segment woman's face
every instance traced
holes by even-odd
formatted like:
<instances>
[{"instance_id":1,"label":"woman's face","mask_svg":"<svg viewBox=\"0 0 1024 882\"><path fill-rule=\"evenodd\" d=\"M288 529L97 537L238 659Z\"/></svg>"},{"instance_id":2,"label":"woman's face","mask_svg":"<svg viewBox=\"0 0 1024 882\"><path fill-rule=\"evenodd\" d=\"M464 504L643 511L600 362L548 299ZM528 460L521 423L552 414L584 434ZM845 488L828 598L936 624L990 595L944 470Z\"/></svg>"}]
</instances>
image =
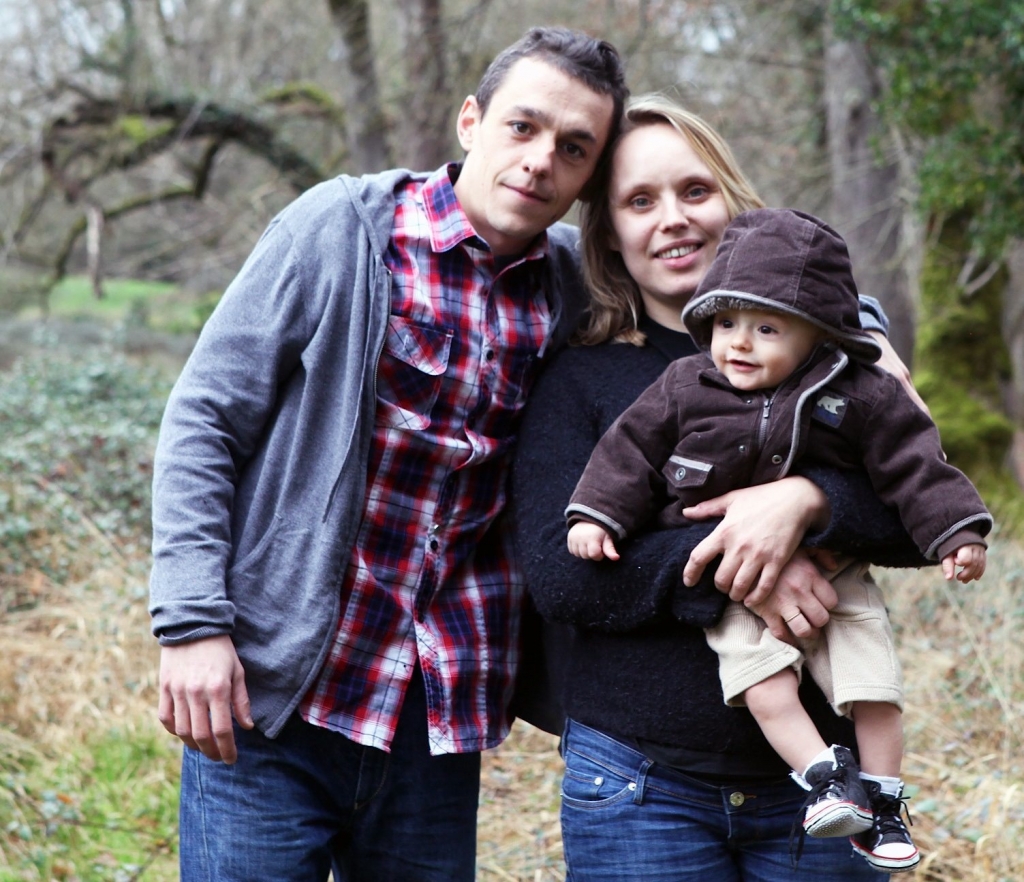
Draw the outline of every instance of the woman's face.
<instances>
[{"instance_id":1,"label":"woman's face","mask_svg":"<svg viewBox=\"0 0 1024 882\"><path fill-rule=\"evenodd\" d=\"M712 263L723 232L730 220L727 206L715 176L695 152L688 139L666 122L640 126L622 138L614 153L609 200L613 233L610 247L620 252L626 267L639 286L646 313L660 324L682 330L681 312Z\"/></svg>"}]
</instances>

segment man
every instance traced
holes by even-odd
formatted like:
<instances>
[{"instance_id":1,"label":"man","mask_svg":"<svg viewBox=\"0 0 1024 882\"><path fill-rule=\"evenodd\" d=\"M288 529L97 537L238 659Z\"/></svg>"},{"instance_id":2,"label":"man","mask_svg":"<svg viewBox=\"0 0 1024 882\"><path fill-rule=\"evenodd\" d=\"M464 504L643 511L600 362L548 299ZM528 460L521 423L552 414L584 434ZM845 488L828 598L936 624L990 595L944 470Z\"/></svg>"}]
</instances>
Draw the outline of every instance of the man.
<instances>
[{"instance_id":1,"label":"man","mask_svg":"<svg viewBox=\"0 0 1024 882\"><path fill-rule=\"evenodd\" d=\"M209 321L169 400L158 446L154 482L153 628L161 643L160 720L186 744L182 765L181 854L182 880L327 879L473 880L480 750L497 745L509 731L507 707L516 660L521 589L504 533L493 525L503 506L506 465L522 404L542 356L565 341L582 309L573 231L556 224L593 176L615 131L627 92L619 56L611 45L565 29L535 29L497 57L459 113L457 128L466 159L427 176L398 171L321 183L275 218Z\"/></svg>"}]
</instances>

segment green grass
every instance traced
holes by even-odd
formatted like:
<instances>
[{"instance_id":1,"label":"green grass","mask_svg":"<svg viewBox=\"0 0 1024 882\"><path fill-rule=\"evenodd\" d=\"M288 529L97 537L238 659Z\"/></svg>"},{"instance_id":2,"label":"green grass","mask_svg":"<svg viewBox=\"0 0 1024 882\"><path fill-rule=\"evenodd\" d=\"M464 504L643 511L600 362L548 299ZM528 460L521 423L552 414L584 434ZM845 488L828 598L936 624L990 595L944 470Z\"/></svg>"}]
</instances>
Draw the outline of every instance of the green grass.
<instances>
[{"instance_id":1,"label":"green grass","mask_svg":"<svg viewBox=\"0 0 1024 882\"><path fill-rule=\"evenodd\" d=\"M178 289L171 283L112 279L104 281L104 298L98 299L94 296L89 279L83 276L72 276L64 279L55 287L50 296L49 308L52 315L73 318L82 316L107 318L111 320L125 320L132 310L137 310L140 303L155 299L166 299Z\"/></svg>"},{"instance_id":2,"label":"green grass","mask_svg":"<svg viewBox=\"0 0 1024 882\"><path fill-rule=\"evenodd\" d=\"M0 312L4 312L3 302L9 301L6 311L24 318L40 318L44 315L71 320L91 320L114 324L129 324L171 333L196 333L216 303L220 292L212 292L202 295L186 292L173 283L128 279L104 279L104 296L96 299L89 279L85 276L67 276L50 293L45 311L36 297L26 297L10 278L0 277Z\"/></svg>"},{"instance_id":3,"label":"green grass","mask_svg":"<svg viewBox=\"0 0 1024 882\"><path fill-rule=\"evenodd\" d=\"M0 782L0 875L2 881L76 879L85 882L123 882L143 876L153 882L176 879L177 768L179 755L169 740L155 735L113 729L88 740L55 763L31 760L25 769L8 771Z\"/></svg>"}]
</instances>

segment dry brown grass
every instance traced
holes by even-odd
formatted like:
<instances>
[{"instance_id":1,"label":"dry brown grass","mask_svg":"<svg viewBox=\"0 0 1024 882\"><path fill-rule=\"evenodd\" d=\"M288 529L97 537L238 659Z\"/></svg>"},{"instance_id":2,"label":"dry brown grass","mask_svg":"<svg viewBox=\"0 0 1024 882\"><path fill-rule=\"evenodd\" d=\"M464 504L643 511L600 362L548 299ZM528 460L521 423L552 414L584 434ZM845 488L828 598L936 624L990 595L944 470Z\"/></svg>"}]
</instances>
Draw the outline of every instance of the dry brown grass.
<instances>
[{"instance_id":1,"label":"dry brown grass","mask_svg":"<svg viewBox=\"0 0 1024 882\"><path fill-rule=\"evenodd\" d=\"M1024 879L1024 770L1021 755L1024 700L1024 550L1012 543L995 543L989 572L980 585L946 587L935 572L883 572L878 575L890 601L906 672L908 701L906 779L919 790L911 801L915 836L925 856L914 878L922 882L1006 882ZM90 573L74 586L58 586L32 574L0 583L0 717L0 757L14 766L29 758L51 760L96 732L114 728L127 734L155 731L157 648L149 635L144 592L144 562L120 562ZM519 723L504 746L485 755L481 798L478 878L484 882L548 882L564 878L558 823L559 760L553 738ZM144 874L142 879L167 879L168 860Z\"/></svg>"}]
</instances>

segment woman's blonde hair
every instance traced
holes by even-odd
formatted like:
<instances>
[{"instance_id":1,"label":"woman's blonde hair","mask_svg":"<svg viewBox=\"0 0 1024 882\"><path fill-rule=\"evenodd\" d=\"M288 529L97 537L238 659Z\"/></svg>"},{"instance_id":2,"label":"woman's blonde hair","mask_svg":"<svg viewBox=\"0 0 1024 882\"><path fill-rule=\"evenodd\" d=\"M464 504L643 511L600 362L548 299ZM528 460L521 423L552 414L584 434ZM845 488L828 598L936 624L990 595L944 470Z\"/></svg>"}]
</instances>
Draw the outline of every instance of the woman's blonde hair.
<instances>
[{"instance_id":1,"label":"woman's blonde hair","mask_svg":"<svg viewBox=\"0 0 1024 882\"><path fill-rule=\"evenodd\" d=\"M578 338L585 344L597 344L610 339L642 346L645 337L638 329L638 322L643 310L639 287L626 268L620 253L609 248L613 230L609 200L612 163L607 163L602 179L595 182L593 199L583 205L581 213L581 236L584 278L590 294L589 320ZM695 152L711 171L721 189L730 219L743 211L764 207L764 203L741 170L728 145L719 133L703 119L659 93L634 97L627 105L621 129L613 151L628 133L650 125L668 124L689 141Z\"/></svg>"}]
</instances>

